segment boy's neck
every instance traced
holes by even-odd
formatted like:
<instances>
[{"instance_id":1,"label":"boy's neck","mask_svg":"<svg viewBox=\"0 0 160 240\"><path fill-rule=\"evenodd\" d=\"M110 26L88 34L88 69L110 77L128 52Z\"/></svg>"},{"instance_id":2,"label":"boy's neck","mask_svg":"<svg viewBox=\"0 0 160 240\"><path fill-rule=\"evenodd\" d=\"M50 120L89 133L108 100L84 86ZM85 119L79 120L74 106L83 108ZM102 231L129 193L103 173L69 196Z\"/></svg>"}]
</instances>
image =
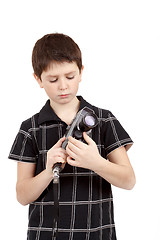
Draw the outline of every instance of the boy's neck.
<instances>
[{"instance_id":1,"label":"boy's neck","mask_svg":"<svg viewBox=\"0 0 160 240\"><path fill-rule=\"evenodd\" d=\"M58 117L62 120L68 124L70 124L72 120L73 120L79 109L80 103L80 102L76 96L75 97L71 102L64 104L56 104L54 101L53 103L50 99L50 104L52 108Z\"/></svg>"}]
</instances>

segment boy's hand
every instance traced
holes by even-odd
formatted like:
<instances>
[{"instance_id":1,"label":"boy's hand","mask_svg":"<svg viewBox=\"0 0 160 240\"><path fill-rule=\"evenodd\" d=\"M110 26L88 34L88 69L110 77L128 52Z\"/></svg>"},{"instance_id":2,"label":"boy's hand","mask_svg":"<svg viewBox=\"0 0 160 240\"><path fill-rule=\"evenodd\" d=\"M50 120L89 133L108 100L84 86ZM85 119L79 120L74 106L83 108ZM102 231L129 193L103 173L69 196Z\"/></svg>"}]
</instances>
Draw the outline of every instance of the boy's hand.
<instances>
[{"instance_id":1,"label":"boy's hand","mask_svg":"<svg viewBox=\"0 0 160 240\"><path fill-rule=\"evenodd\" d=\"M86 144L70 136L68 139L69 139L66 151L69 156L67 158L68 165L69 164L73 166L85 168L93 170L96 169L96 165L100 156L98 149L95 142L94 142L84 131L83 136L85 140L88 144Z\"/></svg>"},{"instance_id":2,"label":"boy's hand","mask_svg":"<svg viewBox=\"0 0 160 240\"><path fill-rule=\"evenodd\" d=\"M57 163L62 163L62 168L63 168L67 160L67 154L65 150L61 147L62 144L65 139L65 137L61 138L60 138L58 142L47 152L47 157L46 170L50 173L52 174L53 166Z\"/></svg>"}]
</instances>

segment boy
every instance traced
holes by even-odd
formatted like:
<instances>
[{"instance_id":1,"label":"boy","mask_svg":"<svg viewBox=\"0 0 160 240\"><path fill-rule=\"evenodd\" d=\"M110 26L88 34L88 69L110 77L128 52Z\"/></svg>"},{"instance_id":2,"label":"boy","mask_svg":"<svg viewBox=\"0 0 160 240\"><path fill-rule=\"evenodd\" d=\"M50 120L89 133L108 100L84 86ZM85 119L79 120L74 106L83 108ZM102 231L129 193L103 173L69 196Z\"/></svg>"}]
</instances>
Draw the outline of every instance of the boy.
<instances>
[{"instance_id":1,"label":"boy","mask_svg":"<svg viewBox=\"0 0 160 240\"><path fill-rule=\"evenodd\" d=\"M116 240L115 227L113 213L113 201L111 189L111 184L124 189L132 189L135 183L135 178L134 173L126 152L132 144L132 140L111 112L91 105L80 96L76 96L81 79L83 70L81 52L77 44L69 37L65 35L56 33L46 35L37 41L34 47L32 55L32 63L34 71L34 76L41 88L45 89L49 99L41 111L22 123L21 127L8 157L18 161L17 183L16 188L18 201L24 205L30 204L29 211L28 240L48 240L52 239L63 240ZM72 122L78 111L86 106L93 109L97 116L99 123L92 131L92 139L84 131L83 136L86 142L86 144L71 137L65 151L61 146L65 138L64 136L67 126ZM56 227L53 223L54 219L54 201L53 166L58 162L62 163L63 169L60 174L59 197L59 206L58 235L55 236Z\"/></svg>"}]
</instances>

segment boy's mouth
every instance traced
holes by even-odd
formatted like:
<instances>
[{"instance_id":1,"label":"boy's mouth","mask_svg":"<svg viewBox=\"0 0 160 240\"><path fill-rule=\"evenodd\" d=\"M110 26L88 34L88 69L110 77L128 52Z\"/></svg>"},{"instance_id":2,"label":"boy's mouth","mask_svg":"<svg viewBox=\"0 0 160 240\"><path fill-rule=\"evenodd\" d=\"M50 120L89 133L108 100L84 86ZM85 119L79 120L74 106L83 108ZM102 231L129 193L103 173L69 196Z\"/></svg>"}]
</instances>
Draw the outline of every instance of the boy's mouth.
<instances>
[{"instance_id":1,"label":"boy's mouth","mask_svg":"<svg viewBox=\"0 0 160 240\"><path fill-rule=\"evenodd\" d=\"M62 94L58 96L60 96L60 98L66 98L70 95L68 94Z\"/></svg>"}]
</instances>

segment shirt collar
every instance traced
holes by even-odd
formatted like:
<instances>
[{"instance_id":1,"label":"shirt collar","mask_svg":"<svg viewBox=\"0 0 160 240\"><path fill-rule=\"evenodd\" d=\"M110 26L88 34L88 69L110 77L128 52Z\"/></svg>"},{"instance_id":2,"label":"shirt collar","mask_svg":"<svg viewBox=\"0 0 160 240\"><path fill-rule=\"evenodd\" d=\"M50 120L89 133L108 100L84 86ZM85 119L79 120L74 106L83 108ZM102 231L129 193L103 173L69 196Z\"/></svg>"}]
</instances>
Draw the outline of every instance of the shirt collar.
<instances>
[{"instance_id":1,"label":"shirt collar","mask_svg":"<svg viewBox=\"0 0 160 240\"><path fill-rule=\"evenodd\" d=\"M39 113L38 124L41 125L43 123L51 121L62 121L56 114L52 108L51 108L50 104L50 100L47 100L46 104L44 106L40 111ZM86 101L84 100L82 96L77 96L77 97L80 102L80 106L78 111L85 107L86 106L90 108L94 107Z\"/></svg>"}]
</instances>

